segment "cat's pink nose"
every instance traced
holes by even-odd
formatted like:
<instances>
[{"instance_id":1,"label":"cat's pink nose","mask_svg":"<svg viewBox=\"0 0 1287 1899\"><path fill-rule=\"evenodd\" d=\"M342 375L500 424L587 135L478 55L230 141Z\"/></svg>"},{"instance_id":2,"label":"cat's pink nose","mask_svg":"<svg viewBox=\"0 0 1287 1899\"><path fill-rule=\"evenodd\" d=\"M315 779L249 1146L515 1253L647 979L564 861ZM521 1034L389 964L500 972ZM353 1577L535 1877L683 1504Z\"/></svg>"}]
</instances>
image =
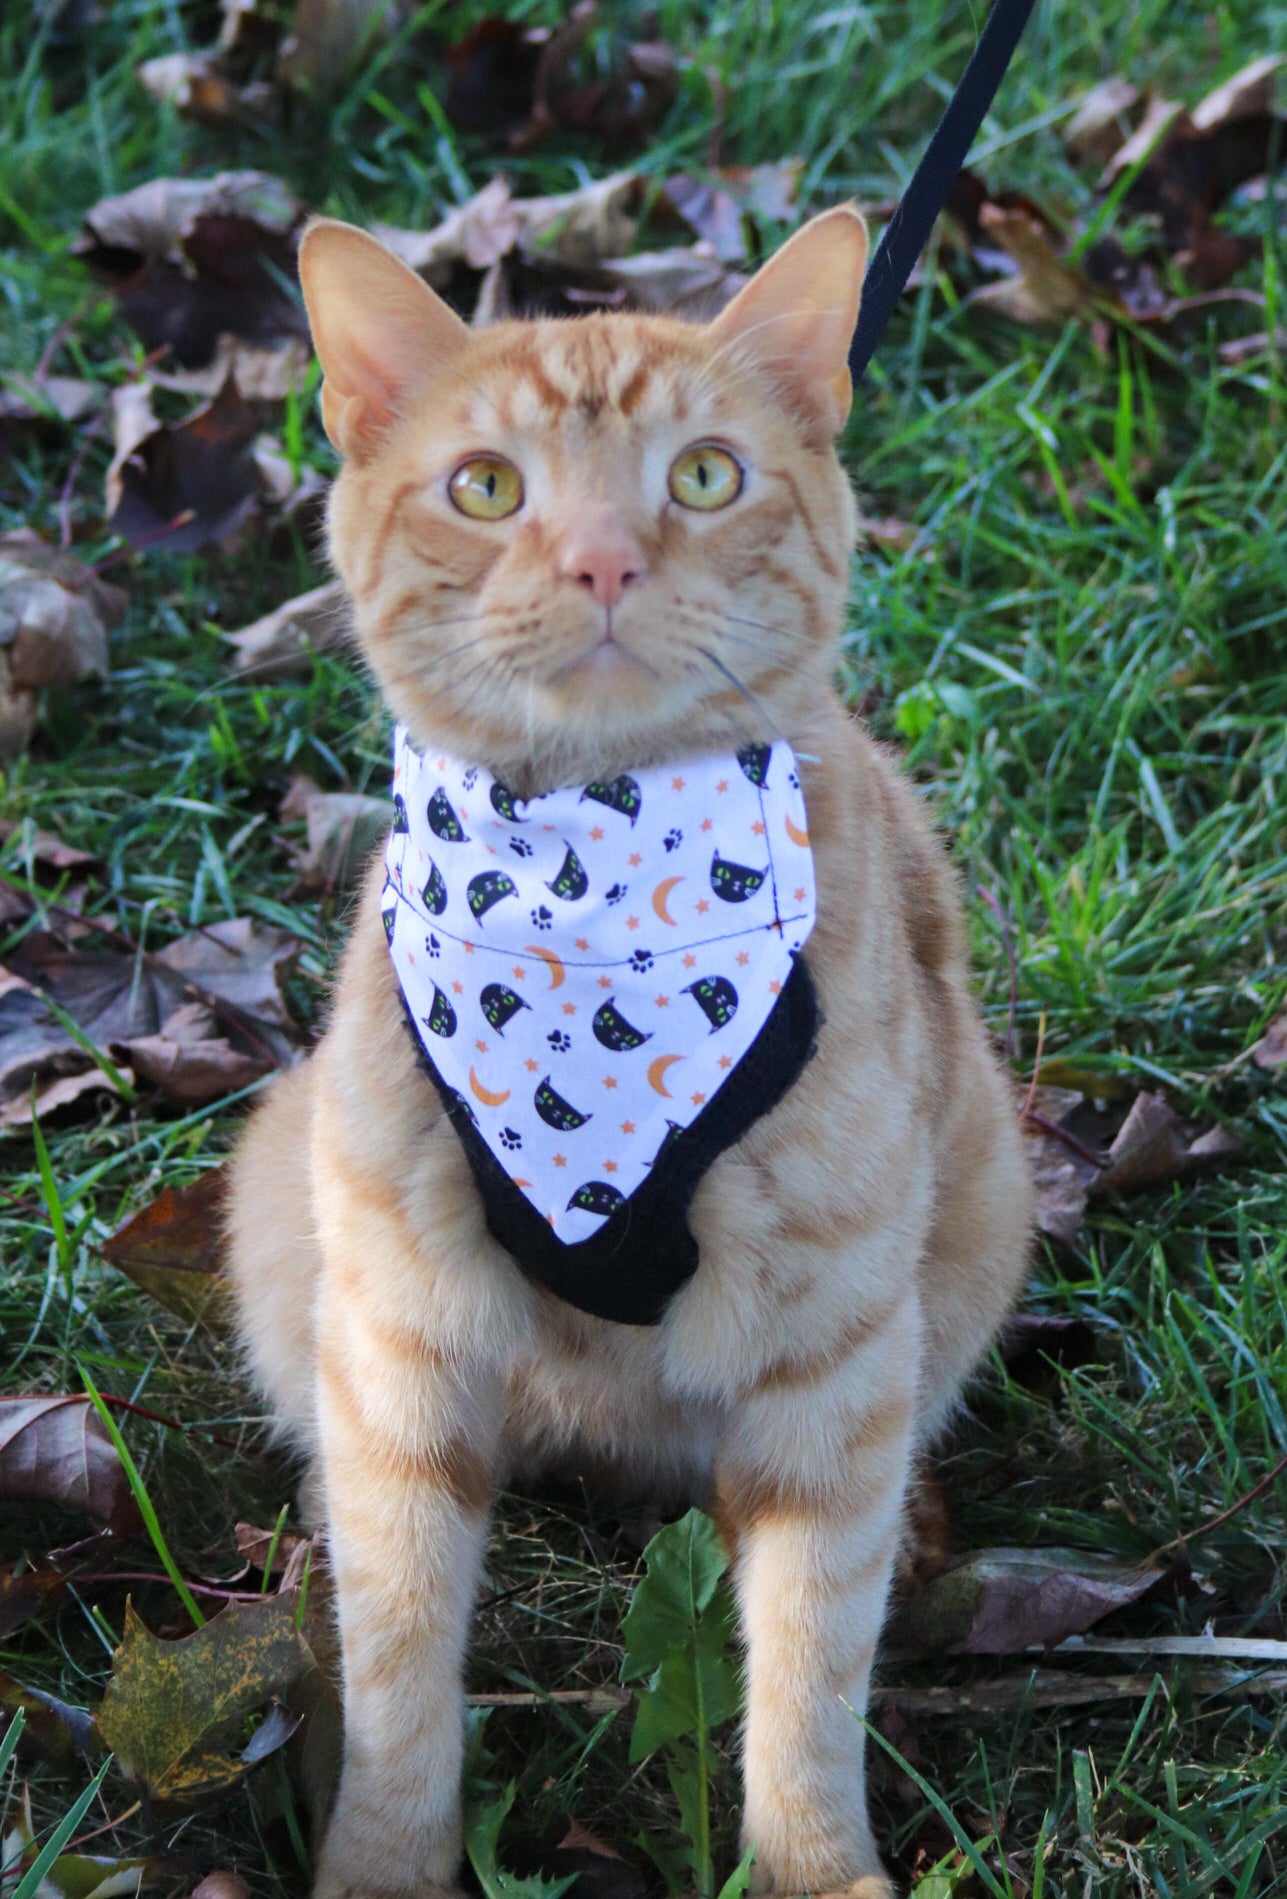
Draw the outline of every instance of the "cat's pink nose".
<instances>
[{"instance_id":1,"label":"cat's pink nose","mask_svg":"<svg viewBox=\"0 0 1287 1899\"><path fill-rule=\"evenodd\" d=\"M643 575L645 564L641 549L630 536L619 529L597 528L589 524L583 525L569 537L560 561L560 572L585 588L597 604L610 610L619 603L627 586Z\"/></svg>"}]
</instances>

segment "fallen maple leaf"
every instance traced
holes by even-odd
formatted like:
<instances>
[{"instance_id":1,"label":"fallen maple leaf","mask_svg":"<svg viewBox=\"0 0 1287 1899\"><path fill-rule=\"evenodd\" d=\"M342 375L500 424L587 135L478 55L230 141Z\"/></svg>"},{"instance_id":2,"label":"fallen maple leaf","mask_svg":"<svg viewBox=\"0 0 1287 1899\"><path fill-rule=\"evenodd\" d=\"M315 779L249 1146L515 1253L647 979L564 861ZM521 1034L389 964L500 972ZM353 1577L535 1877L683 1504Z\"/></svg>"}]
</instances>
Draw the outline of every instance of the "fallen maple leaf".
<instances>
[{"instance_id":1,"label":"fallen maple leaf","mask_svg":"<svg viewBox=\"0 0 1287 1899\"><path fill-rule=\"evenodd\" d=\"M701 179L681 172L665 179L663 194L690 229L725 263L739 263L747 257L745 228L747 216L760 216L778 223L796 223L799 211L797 195L804 162L794 158L748 167L724 167Z\"/></svg>"},{"instance_id":2,"label":"fallen maple leaf","mask_svg":"<svg viewBox=\"0 0 1287 1899\"><path fill-rule=\"evenodd\" d=\"M264 487L253 447L260 428L256 410L242 398L234 380L227 380L216 397L179 424L158 424L153 416L141 435L132 435L145 419L132 405L129 418L130 435L118 449L109 476L110 527L135 545L164 544L171 552L189 552L213 542L227 543L253 514Z\"/></svg>"},{"instance_id":3,"label":"fallen maple leaf","mask_svg":"<svg viewBox=\"0 0 1287 1899\"><path fill-rule=\"evenodd\" d=\"M1099 300L1086 271L1062 258L1050 241L1041 222L1021 210L1010 210L989 202L981 207L978 217L983 230L1017 265L1017 273L971 292L969 302L1026 325L1061 324L1074 317L1087 317L1095 311Z\"/></svg>"},{"instance_id":4,"label":"fallen maple leaf","mask_svg":"<svg viewBox=\"0 0 1287 1899\"><path fill-rule=\"evenodd\" d=\"M1082 99L1064 131L1064 143L1071 157L1079 163L1104 165L1132 134L1139 111L1143 109L1143 96L1137 87L1123 78L1114 76L1093 87Z\"/></svg>"},{"instance_id":5,"label":"fallen maple leaf","mask_svg":"<svg viewBox=\"0 0 1287 1899\"><path fill-rule=\"evenodd\" d=\"M129 1899L147 1886L157 1885L172 1876L163 1858L121 1858L62 1851L45 1869L36 1891L37 1899ZM3 1858L6 1868L6 1891L11 1890L10 1880L20 1884L19 1877L35 1858L44 1841L33 1825L30 1788L23 1787L18 1818L3 1843Z\"/></svg>"},{"instance_id":6,"label":"fallen maple leaf","mask_svg":"<svg viewBox=\"0 0 1287 1899\"><path fill-rule=\"evenodd\" d=\"M1206 1169L1215 1169L1240 1154L1243 1144L1233 1131L1218 1125L1200 1133L1180 1118L1161 1094L1144 1092L1137 1096L1112 1143L1105 1168L1093 1183L1096 1194L1127 1194L1156 1188Z\"/></svg>"},{"instance_id":7,"label":"fallen maple leaf","mask_svg":"<svg viewBox=\"0 0 1287 1899\"><path fill-rule=\"evenodd\" d=\"M279 123L291 95L303 91L332 92L340 86L366 43L386 28L388 8L373 7L368 0L298 0L290 21L272 0L222 0L223 22L216 44L198 52L164 55L142 63L137 76L149 92L194 121L208 125L243 124L262 131Z\"/></svg>"},{"instance_id":8,"label":"fallen maple leaf","mask_svg":"<svg viewBox=\"0 0 1287 1899\"><path fill-rule=\"evenodd\" d=\"M189 1804L228 1790L244 1779L249 1768L242 1751L228 1752L225 1743L240 1721L263 1708L313 1666L312 1655L296 1630L294 1597L275 1594L251 1603L232 1602L196 1633L172 1642L153 1635L127 1602L124 1633L98 1715L98 1730L123 1772L157 1802Z\"/></svg>"},{"instance_id":9,"label":"fallen maple leaf","mask_svg":"<svg viewBox=\"0 0 1287 1899\"><path fill-rule=\"evenodd\" d=\"M190 1323L213 1320L227 1294L222 1226L226 1183L222 1168L214 1168L183 1188L165 1187L155 1200L123 1222L101 1248L103 1257L167 1309Z\"/></svg>"},{"instance_id":10,"label":"fallen maple leaf","mask_svg":"<svg viewBox=\"0 0 1287 1899\"><path fill-rule=\"evenodd\" d=\"M281 990L301 947L289 934L244 918L208 926L152 954L83 940L68 945L63 931L34 929L17 944L0 970L0 1126L25 1125L31 1118L33 1084L37 1091L36 1110L42 1115L88 1091L115 1088L117 1074L132 1087L134 1045L139 1044L145 1078L183 1104L213 1099L298 1058L297 1041ZM71 1018L77 1035L56 1012Z\"/></svg>"},{"instance_id":11,"label":"fallen maple leaf","mask_svg":"<svg viewBox=\"0 0 1287 1899\"><path fill-rule=\"evenodd\" d=\"M236 650L234 670L265 678L308 676L314 655L329 653L345 647L350 640L347 597L341 584L333 581L290 600L262 618L225 637Z\"/></svg>"},{"instance_id":12,"label":"fallen maple leaf","mask_svg":"<svg viewBox=\"0 0 1287 1899\"><path fill-rule=\"evenodd\" d=\"M280 817L286 823L304 822L307 833L307 847L296 854L296 892L313 894L349 888L360 876L375 847L385 838L392 820L392 806L386 798L354 793L327 793L302 773L294 779L281 806Z\"/></svg>"},{"instance_id":13,"label":"fallen maple leaf","mask_svg":"<svg viewBox=\"0 0 1287 1899\"><path fill-rule=\"evenodd\" d=\"M973 1552L954 1561L904 1605L895 1624L895 1638L925 1653L1015 1654L1032 1647L1049 1646L1088 1629L1105 1616L1139 1599L1169 1574L1156 1565L1124 1562L1108 1554L1062 1548L1036 1549L998 1548Z\"/></svg>"},{"instance_id":14,"label":"fallen maple leaf","mask_svg":"<svg viewBox=\"0 0 1287 1899\"><path fill-rule=\"evenodd\" d=\"M126 599L120 590L104 582L68 553L49 548L32 530L19 529L0 537L0 763L18 754L34 734L41 690L53 687L69 687L89 677L105 677L108 671L108 632L124 614Z\"/></svg>"},{"instance_id":15,"label":"fallen maple leaf","mask_svg":"<svg viewBox=\"0 0 1287 1899\"><path fill-rule=\"evenodd\" d=\"M65 425L83 420L102 407L106 398L102 384L80 378L55 375L31 376L6 371L0 391L0 438L10 437L21 429L34 430L54 426L65 430Z\"/></svg>"},{"instance_id":16,"label":"fallen maple leaf","mask_svg":"<svg viewBox=\"0 0 1287 1899\"><path fill-rule=\"evenodd\" d=\"M1213 216L1237 186L1266 171L1274 158L1283 163L1285 121L1273 111L1274 85L1285 56L1273 55L1253 61L1187 111L1173 101L1153 100L1136 132L1109 161L1100 183L1105 190L1128 169L1140 166L1126 192L1122 207L1128 215L1155 220L1168 250L1198 288L1207 290L1224 283L1259 249L1259 242L1218 228Z\"/></svg>"},{"instance_id":17,"label":"fallen maple leaf","mask_svg":"<svg viewBox=\"0 0 1287 1899\"><path fill-rule=\"evenodd\" d=\"M73 250L116 297L119 309L150 353L167 346L179 364L192 369L210 362L224 334L261 346L308 335L302 304L287 287L295 281L297 244L306 209L284 183L270 174L243 171L223 173L206 180L157 178L128 193L100 201L86 214L84 234Z\"/></svg>"},{"instance_id":18,"label":"fallen maple leaf","mask_svg":"<svg viewBox=\"0 0 1287 1899\"><path fill-rule=\"evenodd\" d=\"M119 1535L132 1534L142 1520L115 1447L87 1397L67 1395L0 1398L0 1501L52 1504L89 1515Z\"/></svg>"}]
</instances>

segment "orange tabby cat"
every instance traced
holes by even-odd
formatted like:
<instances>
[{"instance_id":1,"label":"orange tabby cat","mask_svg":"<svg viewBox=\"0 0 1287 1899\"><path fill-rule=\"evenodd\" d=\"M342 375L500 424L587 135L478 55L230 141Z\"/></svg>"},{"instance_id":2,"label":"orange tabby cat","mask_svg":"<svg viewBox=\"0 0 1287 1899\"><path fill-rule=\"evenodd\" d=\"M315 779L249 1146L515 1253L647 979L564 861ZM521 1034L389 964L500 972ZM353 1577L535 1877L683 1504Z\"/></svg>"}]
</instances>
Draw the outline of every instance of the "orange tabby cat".
<instances>
[{"instance_id":1,"label":"orange tabby cat","mask_svg":"<svg viewBox=\"0 0 1287 1899\"><path fill-rule=\"evenodd\" d=\"M808 224L709 325L622 314L470 329L370 236L328 221L305 234L300 269L324 379L323 419L345 463L331 497L330 540L366 657L413 743L477 761L521 798L781 735L799 758L819 897L805 958L821 1010L816 1052L783 1099L708 1167L688 1213L701 1262L653 1326L592 1318L535 1284L491 1235L462 1143L409 1033L380 915L384 865L374 867L356 915L326 1035L308 1065L281 1081L251 1121L233 1168L231 1243L243 1343L284 1436L308 1456L336 1576L346 1727L344 1770L316 1874L319 1899L431 1895L452 1888L461 1855L462 1665L494 1489L515 1468L576 1457L707 1500L730 1548L747 1654L743 1826L757 1892L890 1895L864 1802L864 1710L916 1452L940 1430L1024 1276L1031 1199L1013 1111L971 1004L956 885L915 799L833 690L855 511L832 443L851 405L846 357L867 255L863 222L840 208ZM695 447L729 477L718 506L676 485L676 467ZM461 510L461 487L483 483L482 513Z\"/></svg>"}]
</instances>

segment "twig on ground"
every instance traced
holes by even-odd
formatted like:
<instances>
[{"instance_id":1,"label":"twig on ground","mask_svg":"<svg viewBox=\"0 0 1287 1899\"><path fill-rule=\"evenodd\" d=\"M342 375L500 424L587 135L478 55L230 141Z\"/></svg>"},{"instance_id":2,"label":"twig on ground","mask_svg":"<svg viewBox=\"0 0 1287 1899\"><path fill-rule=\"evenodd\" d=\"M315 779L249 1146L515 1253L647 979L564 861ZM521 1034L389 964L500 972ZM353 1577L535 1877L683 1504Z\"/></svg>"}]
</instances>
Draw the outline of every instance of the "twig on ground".
<instances>
[{"instance_id":1,"label":"twig on ground","mask_svg":"<svg viewBox=\"0 0 1287 1899\"><path fill-rule=\"evenodd\" d=\"M1111 1676L1078 1675L1070 1671L1034 1669L1026 1673L961 1685L921 1688L878 1685L871 1691L874 1705L885 1704L908 1716L1010 1713L1029 1707L1083 1706L1103 1700L1143 1699L1160 1677L1157 1671ZM467 1696L468 1705L481 1708L536 1709L552 1704L581 1707L592 1713L620 1711L632 1700L627 1690L606 1686L581 1690L481 1693ZM1232 1694L1254 1696L1287 1693L1287 1668L1253 1674L1223 1670L1198 1670L1188 1677L1188 1686L1201 1695ZM1287 1656L1287 1643L1278 1643L1276 1648Z\"/></svg>"},{"instance_id":2,"label":"twig on ground","mask_svg":"<svg viewBox=\"0 0 1287 1899\"><path fill-rule=\"evenodd\" d=\"M1284 1454L1272 1468L1254 1485L1224 1510L1204 1523L1163 1545L1153 1553L1153 1559L1196 1541L1227 1522L1273 1485L1287 1470L1287 1454Z\"/></svg>"}]
</instances>

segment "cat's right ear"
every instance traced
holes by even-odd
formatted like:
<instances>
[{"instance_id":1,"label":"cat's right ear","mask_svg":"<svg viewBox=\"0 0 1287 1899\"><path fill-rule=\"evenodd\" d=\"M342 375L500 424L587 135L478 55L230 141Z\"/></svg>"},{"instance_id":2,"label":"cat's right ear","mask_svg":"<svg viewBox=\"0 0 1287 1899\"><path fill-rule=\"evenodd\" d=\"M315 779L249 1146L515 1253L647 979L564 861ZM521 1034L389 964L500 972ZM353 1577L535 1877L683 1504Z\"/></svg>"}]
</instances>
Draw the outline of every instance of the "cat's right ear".
<instances>
[{"instance_id":1,"label":"cat's right ear","mask_svg":"<svg viewBox=\"0 0 1287 1899\"><path fill-rule=\"evenodd\" d=\"M323 368L322 415L327 434L339 453L359 459L372 450L391 425L465 345L470 335L466 325L413 271L375 238L348 223L318 218L305 229L299 252L300 278L315 347Z\"/></svg>"}]
</instances>

